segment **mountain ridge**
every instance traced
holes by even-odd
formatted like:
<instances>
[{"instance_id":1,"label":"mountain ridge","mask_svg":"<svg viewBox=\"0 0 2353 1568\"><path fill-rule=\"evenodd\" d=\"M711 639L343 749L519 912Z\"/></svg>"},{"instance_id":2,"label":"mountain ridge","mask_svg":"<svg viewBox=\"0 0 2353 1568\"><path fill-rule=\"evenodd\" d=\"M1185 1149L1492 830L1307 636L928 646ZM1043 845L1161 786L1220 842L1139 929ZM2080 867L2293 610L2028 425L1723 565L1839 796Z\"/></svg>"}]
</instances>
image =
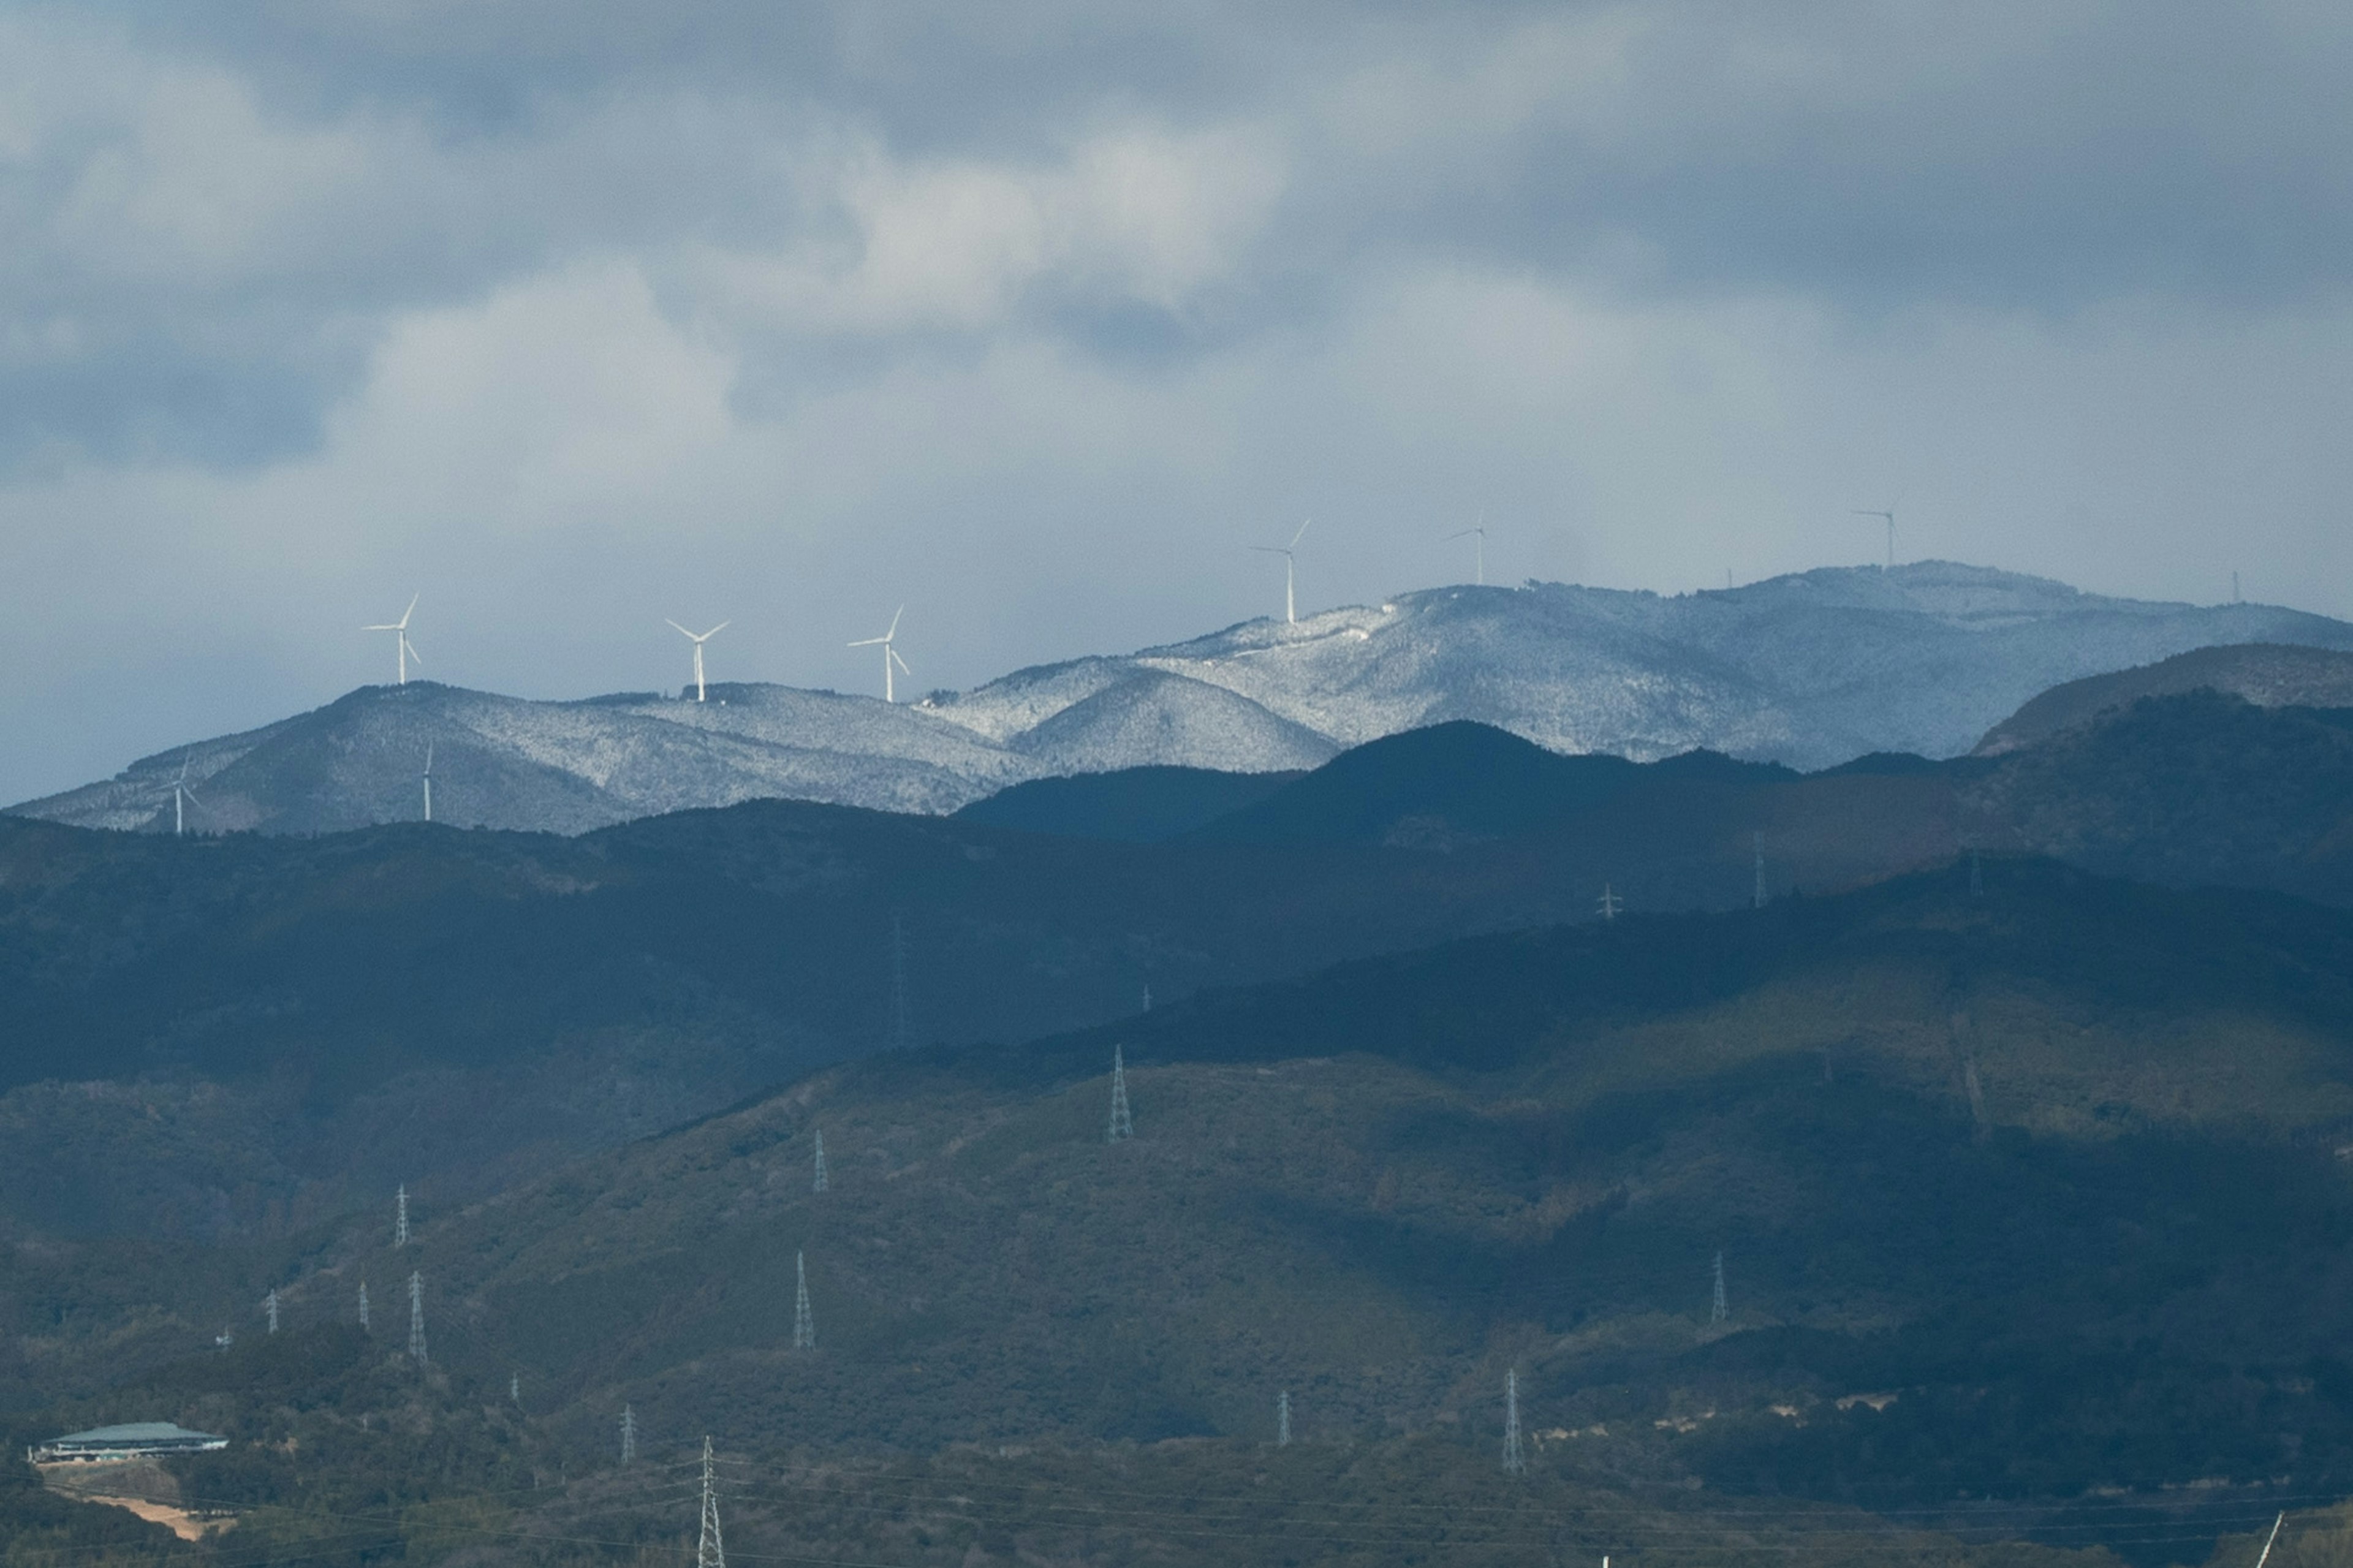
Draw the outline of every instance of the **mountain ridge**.
<instances>
[{"instance_id":1,"label":"mountain ridge","mask_svg":"<svg viewBox=\"0 0 2353 1568\"><path fill-rule=\"evenodd\" d=\"M461 825L572 833L681 808L781 797L944 816L1018 782L1153 764L1264 773L1313 768L1364 741L1452 719L1485 722L1565 754L1609 753L1645 762L1700 748L1812 770L1882 751L1958 756L2031 698L2056 685L2220 644L2273 642L2353 651L2353 625L2265 605L2199 606L2109 598L2017 574L1930 561L1895 568L1831 568L1677 596L1548 584L1431 588L1285 623L1253 619L1184 642L1028 668L973 689L904 704L761 683L717 684L706 703L635 693L543 703L427 683L361 689L309 713L150 754L116 777L7 808L11 813L87 826L170 832L184 764L196 831L323 832L420 816L427 749L434 759L436 816Z\"/></svg>"}]
</instances>

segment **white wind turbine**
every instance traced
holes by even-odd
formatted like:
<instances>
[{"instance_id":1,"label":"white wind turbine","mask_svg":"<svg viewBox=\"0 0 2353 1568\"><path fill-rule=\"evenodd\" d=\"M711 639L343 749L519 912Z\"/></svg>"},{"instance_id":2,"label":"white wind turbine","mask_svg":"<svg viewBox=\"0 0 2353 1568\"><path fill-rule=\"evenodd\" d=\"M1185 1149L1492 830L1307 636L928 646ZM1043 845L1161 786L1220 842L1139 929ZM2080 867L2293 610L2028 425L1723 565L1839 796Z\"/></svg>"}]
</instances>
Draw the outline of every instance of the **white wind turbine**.
<instances>
[{"instance_id":1,"label":"white wind turbine","mask_svg":"<svg viewBox=\"0 0 2353 1568\"><path fill-rule=\"evenodd\" d=\"M704 642L733 622L724 621L698 636L673 620L665 621L693 644L693 669L698 702L705 701Z\"/></svg>"},{"instance_id":2,"label":"white wind turbine","mask_svg":"<svg viewBox=\"0 0 2353 1568\"><path fill-rule=\"evenodd\" d=\"M424 821L429 824L432 820L432 763L434 749L432 742L428 741L428 747L425 761L422 777Z\"/></svg>"},{"instance_id":3,"label":"white wind turbine","mask_svg":"<svg viewBox=\"0 0 2353 1568\"><path fill-rule=\"evenodd\" d=\"M1885 509L1852 509L1852 514L1878 518L1885 521L1887 532L1887 564L1891 569L1895 563L1896 508L1901 506L1901 495Z\"/></svg>"},{"instance_id":4,"label":"white wind turbine","mask_svg":"<svg viewBox=\"0 0 2353 1568\"><path fill-rule=\"evenodd\" d=\"M1475 571L1474 581L1475 585L1483 585L1483 545L1487 531L1483 527L1483 513L1478 525L1448 536L1449 542L1465 537L1475 537L1474 554Z\"/></svg>"},{"instance_id":5,"label":"white wind turbine","mask_svg":"<svg viewBox=\"0 0 2353 1568\"><path fill-rule=\"evenodd\" d=\"M1283 547L1250 546L1254 552L1282 554L1286 560L1286 623L1295 625L1295 551L1298 543L1312 522L1312 519L1303 521L1289 544Z\"/></svg>"},{"instance_id":6,"label":"white wind turbine","mask_svg":"<svg viewBox=\"0 0 2353 1568\"><path fill-rule=\"evenodd\" d=\"M187 776L192 758L190 754L184 754L183 765L172 786L174 809L174 837L181 837L185 832L185 805L192 802L201 806L204 803L187 784Z\"/></svg>"},{"instance_id":7,"label":"white wind turbine","mask_svg":"<svg viewBox=\"0 0 2353 1568\"><path fill-rule=\"evenodd\" d=\"M893 664L901 671L913 675L911 670L896 652L893 643L896 628L903 613L903 604L894 615L889 630L881 637L852 642L845 646L852 647L880 645L883 651L883 665L885 676L885 703L894 702Z\"/></svg>"},{"instance_id":8,"label":"white wind turbine","mask_svg":"<svg viewBox=\"0 0 2353 1568\"><path fill-rule=\"evenodd\" d=\"M406 629L420 595L413 596L411 604L397 622L364 627L367 631L391 631L396 634L398 684L406 685L406 663L412 658L422 661L406 635Z\"/></svg>"}]
</instances>

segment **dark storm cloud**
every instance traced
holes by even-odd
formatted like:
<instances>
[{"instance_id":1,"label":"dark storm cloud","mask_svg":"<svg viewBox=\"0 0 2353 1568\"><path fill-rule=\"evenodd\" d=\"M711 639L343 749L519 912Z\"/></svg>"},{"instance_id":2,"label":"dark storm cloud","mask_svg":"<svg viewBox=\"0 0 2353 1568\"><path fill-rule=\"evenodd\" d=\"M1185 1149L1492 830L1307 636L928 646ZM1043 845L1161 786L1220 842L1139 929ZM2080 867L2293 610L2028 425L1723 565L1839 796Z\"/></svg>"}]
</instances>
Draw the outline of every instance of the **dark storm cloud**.
<instances>
[{"instance_id":1,"label":"dark storm cloud","mask_svg":"<svg viewBox=\"0 0 2353 1568\"><path fill-rule=\"evenodd\" d=\"M1852 510L1905 496L1904 549L2044 572L2109 591L2209 597L2244 567L2250 594L2353 611L2343 443L2353 260L2353 11L2315 4L1331 5L653 5L622 0L0 0L0 796L59 787L174 741L267 720L378 674L359 626L426 592L419 644L438 678L545 696L668 682L675 652L661 617L736 620L720 660L734 675L863 688L840 644L903 600L922 682L960 686L1029 661L1185 636L1270 607L1260 543L1316 515L1303 600L1361 600L1467 569L1445 536L1486 513L1492 573L1676 588L1874 554Z\"/></svg>"},{"instance_id":2,"label":"dark storm cloud","mask_svg":"<svg viewBox=\"0 0 2353 1568\"><path fill-rule=\"evenodd\" d=\"M2342 287L2353 250L2353 132L2341 110L2353 26L2339 6L2170 5L1261 6L223 4L20 11L64 29L62 69L106 70L111 41L141 61L127 82L37 124L0 184L0 213L23 240L5 267L10 343L0 364L7 451L62 437L106 453L174 447L232 463L301 447L316 435L315 410L355 373L349 341L384 311L457 298L579 249L704 242L758 247L841 227L836 193L793 174L812 146L865 135L898 160L1050 161L1107 123L1235 128L1290 172L1253 244L1182 309L1033 279L1020 303L1089 349L1179 353L1194 335L1314 309L1328 289L1398 255L1461 256L1651 293L1790 289L1862 312L1944 299L2064 310L2145 290L2254 306ZM210 170L179 167L155 137L207 135L199 104L178 127L151 123L176 66L250 93L255 135L346 160L341 171L297 168L280 199L230 203L214 221L253 224L245 250L149 268L91 266L89 248L151 244L135 222L105 233L106 180L182 182L177 200L205 203Z\"/></svg>"}]
</instances>

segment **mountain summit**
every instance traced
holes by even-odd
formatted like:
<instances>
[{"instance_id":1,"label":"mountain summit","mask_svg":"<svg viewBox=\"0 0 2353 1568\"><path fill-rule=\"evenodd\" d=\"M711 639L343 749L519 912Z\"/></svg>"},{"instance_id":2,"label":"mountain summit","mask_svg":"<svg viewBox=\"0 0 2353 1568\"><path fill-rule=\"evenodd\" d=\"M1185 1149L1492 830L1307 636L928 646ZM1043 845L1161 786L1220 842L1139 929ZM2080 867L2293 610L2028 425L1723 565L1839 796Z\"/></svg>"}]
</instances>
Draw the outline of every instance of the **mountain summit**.
<instances>
[{"instance_id":1,"label":"mountain summit","mask_svg":"<svg viewBox=\"0 0 2353 1568\"><path fill-rule=\"evenodd\" d=\"M775 797L944 814L1020 781L1148 765L1268 773L1316 767L1350 746L1420 726L1467 719L1512 731L1551 751L1651 760L1699 748L1812 770L1879 751L1958 755L2031 698L2052 686L2221 645L2267 643L2353 650L2353 624L2275 607L2153 603L2092 595L2044 579L1933 561L1896 568L1831 568L1679 596L1550 584L1433 589L1286 622L1254 620L1188 642L1023 669L973 690L903 704L762 684L715 685L703 703L646 693L563 702L532 701L424 683L363 689L310 714L149 756L113 779L10 808L22 815L87 826L169 832L185 766L191 830L320 833L421 816L429 749L437 820L567 834L662 812Z\"/></svg>"}]
</instances>

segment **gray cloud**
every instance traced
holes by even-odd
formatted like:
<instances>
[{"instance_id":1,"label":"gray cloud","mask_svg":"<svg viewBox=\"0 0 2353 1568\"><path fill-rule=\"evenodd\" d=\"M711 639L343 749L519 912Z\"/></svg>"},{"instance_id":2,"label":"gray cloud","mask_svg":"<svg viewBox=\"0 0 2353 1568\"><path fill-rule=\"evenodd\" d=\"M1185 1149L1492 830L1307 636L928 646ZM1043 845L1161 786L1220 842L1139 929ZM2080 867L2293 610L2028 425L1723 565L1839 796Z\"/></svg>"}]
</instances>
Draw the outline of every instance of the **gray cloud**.
<instances>
[{"instance_id":1,"label":"gray cloud","mask_svg":"<svg viewBox=\"0 0 2353 1568\"><path fill-rule=\"evenodd\" d=\"M966 684L1018 662L1186 634L1267 607L1254 539L1323 517L1303 584L1321 603L1458 573L1439 536L1482 508L1496 524L1496 571L1677 588L1872 553L1846 510L1905 494L1907 549L2043 571L2114 591L2211 597L2240 565L2253 592L2345 614L2345 410L2353 20L2321 5L809 5L178 2L0 8L0 726L37 742L0 766L0 795L59 786L194 731L259 721L376 674L348 628L427 588L432 674L538 695L670 682L661 615L735 616L733 673L849 686L865 676L837 646L904 597L925 683Z\"/></svg>"}]
</instances>

